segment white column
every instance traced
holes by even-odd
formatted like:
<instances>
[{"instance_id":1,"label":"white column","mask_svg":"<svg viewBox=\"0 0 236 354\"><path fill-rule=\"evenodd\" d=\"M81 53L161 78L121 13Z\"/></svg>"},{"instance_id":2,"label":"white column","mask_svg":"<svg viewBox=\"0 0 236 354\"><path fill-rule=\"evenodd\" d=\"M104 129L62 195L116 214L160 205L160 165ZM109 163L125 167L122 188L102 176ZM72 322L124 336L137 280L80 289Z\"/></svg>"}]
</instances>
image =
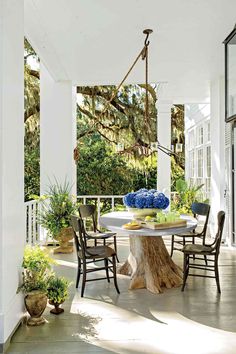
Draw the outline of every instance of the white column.
<instances>
[{"instance_id":1,"label":"white column","mask_svg":"<svg viewBox=\"0 0 236 354\"><path fill-rule=\"evenodd\" d=\"M42 63L40 74L40 190L42 195L47 192L50 181L54 183L56 179L60 184L67 180L72 187L72 193L76 195L76 165L73 158L73 150L76 144L76 89L70 81L55 82L44 65Z\"/></svg>"},{"instance_id":2,"label":"white column","mask_svg":"<svg viewBox=\"0 0 236 354\"><path fill-rule=\"evenodd\" d=\"M214 236L217 226L217 214L219 210L224 210L224 200L225 178L225 152L224 135L225 131L224 104L224 84L223 79L219 79L211 82L211 90L210 94L211 104L211 171L211 232Z\"/></svg>"},{"instance_id":3,"label":"white column","mask_svg":"<svg viewBox=\"0 0 236 354\"><path fill-rule=\"evenodd\" d=\"M169 100L158 99L157 103L158 117L157 129L158 133L158 139L161 145L166 146L169 150L171 147L171 112L172 102L168 101ZM157 189L160 191L164 191L167 196L170 197L171 185L171 157L159 150L158 149L157 172Z\"/></svg>"},{"instance_id":4,"label":"white column","mask_svg":"<svg viewBox=\"0 0 236 354\"><path fill-rule=\"evenodd\" d=\"M0 0L0 167L1 171L0 176L0 196L1 200L0 205L0 351L21 318L23 311L23 300L22 295L16 293L19 283L25 238L24 192L24 58L24 20L23 16L24 8L24 0Z\"/></svg>"}]
</instances>

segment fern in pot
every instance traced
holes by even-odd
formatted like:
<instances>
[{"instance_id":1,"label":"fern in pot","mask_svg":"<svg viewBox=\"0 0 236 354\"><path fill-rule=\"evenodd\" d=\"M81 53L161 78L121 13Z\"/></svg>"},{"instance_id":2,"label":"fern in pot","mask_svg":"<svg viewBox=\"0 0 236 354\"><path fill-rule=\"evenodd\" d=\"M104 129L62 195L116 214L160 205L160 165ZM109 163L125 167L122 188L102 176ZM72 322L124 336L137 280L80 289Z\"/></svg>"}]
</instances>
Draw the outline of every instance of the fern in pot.
<instances>
[{"instance_id":1,"label":"fern in pot","mask_svg":"<svg viewBox=\"0 0 236 354\"><path fill-rule=\"evenodd\" d=\"M69 253L73 252L73 247L69 245L69 241L73 239L73 233L72 229L70 225L70 219L71 215L76 213L78 207L76 201L71 194L71 188L66 181L62 186L57 182L53 185L49 186L49 189L47 195L40 198L43 201L39 218L39 222L48 232L51 237L59 243L59 247L54 249L54 253Z\"/></svg>"}]
</instances>

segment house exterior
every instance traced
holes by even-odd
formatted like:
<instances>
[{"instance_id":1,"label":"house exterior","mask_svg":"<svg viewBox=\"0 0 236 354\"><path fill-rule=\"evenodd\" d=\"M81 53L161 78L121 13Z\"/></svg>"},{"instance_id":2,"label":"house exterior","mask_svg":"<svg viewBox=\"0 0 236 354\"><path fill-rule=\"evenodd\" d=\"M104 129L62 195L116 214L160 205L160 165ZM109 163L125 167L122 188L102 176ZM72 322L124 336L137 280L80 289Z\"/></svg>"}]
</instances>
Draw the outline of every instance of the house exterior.
<instances>
[{"instance_id":1,"label":"house exterior","mask_svg":"<svg viewBox=\"0 0 236 354\"><path fill-rule=\"evenodd\" d=\"M158 106L159 118L158 134L160 142L167 147L171 145L170 128L171 107L173 103L184 103L186 110L186 131L188 148L186 150L188 165L186 177L193 182L200 183L204 181L204 197L211 197L211 229L215 230L217 213L220 209L231 210L232 174L226 171L232 171L233 167L231 160L232 148L231 131L225 123L224 52L222 42L231 31L235 23L236 4L235 0L228 0L226 5L223 0L176 1L172 0L164 1L158 0L119 2L87 0L83 2L78 1L0 0L0 194L1 198L0 209L0 350L6 344L21 318L24 310L22 295L16 293L20 278L22 258L25 240L24 175L24 36L25 34L41 59L40 155L41 190L44 194L49 178L56 177L59 182L66 179L73 184L76 180L76 168L73 158L73 151L76 141L76 85L88 85L117 84L132 61L143 42L142 30L148 26L154 29L150 54L150 82L160 82ZM167 155L159 153L159 188L170 189L170 162ZM232 228L234 218L229 211L225 238L229 245L233 245ZM142 82L144 77L143 67L139 68L130 76L128 84ZM191 143L193 138L197 145Z\"/></svg>"}]
</instances>

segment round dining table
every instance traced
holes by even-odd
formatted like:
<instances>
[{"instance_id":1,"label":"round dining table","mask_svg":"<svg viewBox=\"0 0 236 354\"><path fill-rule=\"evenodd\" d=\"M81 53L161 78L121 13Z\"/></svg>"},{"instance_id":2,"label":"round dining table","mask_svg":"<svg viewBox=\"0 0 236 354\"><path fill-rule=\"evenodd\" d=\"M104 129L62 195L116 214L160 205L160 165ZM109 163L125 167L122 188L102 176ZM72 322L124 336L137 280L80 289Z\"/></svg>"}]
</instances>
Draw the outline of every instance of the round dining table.
<instances>
[{"instance_id":1,"label":"round dining table","mask_svg":"<svg viewBox=\"0 0 236 354\"><path fill-rule=\"evenodd\" d=\"M121 227L125 224L133 220L133 215L127 211L119 211L117 212L112 212L102 215L99 220L99 224L104 227L113 232L116 232L118 236L129 236L130 248L130 253L124 264L119 268L118 273L131 276L131 280L129 289L138 289L145 288L154 293L162 293L165 288L171 288L180 286L182 283L182 269L174 263L167 250L164 242L162 236L185 233L196 228L197 224L197 220L190 216L181 215L181 219L185 219L187 221L186 226L162 229L157 230L149 229L143 227L137 230L128 230Z\"/></svg>"}]
</instances>

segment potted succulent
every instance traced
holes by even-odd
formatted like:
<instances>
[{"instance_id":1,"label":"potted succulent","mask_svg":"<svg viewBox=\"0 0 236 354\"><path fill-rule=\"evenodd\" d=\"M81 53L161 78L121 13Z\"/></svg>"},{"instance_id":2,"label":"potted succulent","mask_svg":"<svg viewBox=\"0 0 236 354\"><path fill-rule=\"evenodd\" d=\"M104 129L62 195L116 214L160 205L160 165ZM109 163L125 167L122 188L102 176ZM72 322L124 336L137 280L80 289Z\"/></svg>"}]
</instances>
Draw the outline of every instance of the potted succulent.
<instances>
[{"instance_id":1,"label":"potted succulent","mask_svg":"<svg viewBox=\"0 0 236 354\"><path fill-rule=\"evenodd\" d=\"M70 225L70 220L71 214L77 213L77 203L73 199L70 193L71 189L68 183L66 182L61 186L57 181L55 184L50 186L49 190L47 195L40 198L43 201L41 211L39 215L39 222L48 232L51 237L59 243L59 247L54 249L54 253L69 253L73 252L73 247L69 246L68 242L73 239L73 233L72 229Z\"/></svg>"},{"instance_id":2,"label":"potted succulent","mask_svg":"<svg viewBox=\"0 0 236 354\"><path fill-rule=\"evenodd\" d=\"M47 294L50 305L54 305L54 307L50 312L57 315L63 312L65 310L59 307L65 300L68 296L68 289L70 285L69 281L63 277L60 277L54 276L50 278L48 285Z\"/></svg>"},{"instance_id":3,"label":"potted succulent","mask_svg":"<svg viewBox=\"0 0 236 354\"><path fill-rule=\"evenodd\" d=\"M18 291L23 291L25 295L24 299L26 308L31 317L28 319L27 324L31 326L36 326L45 323L45 320L42 316L47 304L47 289L49 280L52 275L51 270L51 266L54 261L50 258L48 254L38 246L30 247L31 246L26 246L24 253L23 261L22 265L23 269L22 278L23 278L22 285L18 289Z\"/></svg>"}]
</instances>

